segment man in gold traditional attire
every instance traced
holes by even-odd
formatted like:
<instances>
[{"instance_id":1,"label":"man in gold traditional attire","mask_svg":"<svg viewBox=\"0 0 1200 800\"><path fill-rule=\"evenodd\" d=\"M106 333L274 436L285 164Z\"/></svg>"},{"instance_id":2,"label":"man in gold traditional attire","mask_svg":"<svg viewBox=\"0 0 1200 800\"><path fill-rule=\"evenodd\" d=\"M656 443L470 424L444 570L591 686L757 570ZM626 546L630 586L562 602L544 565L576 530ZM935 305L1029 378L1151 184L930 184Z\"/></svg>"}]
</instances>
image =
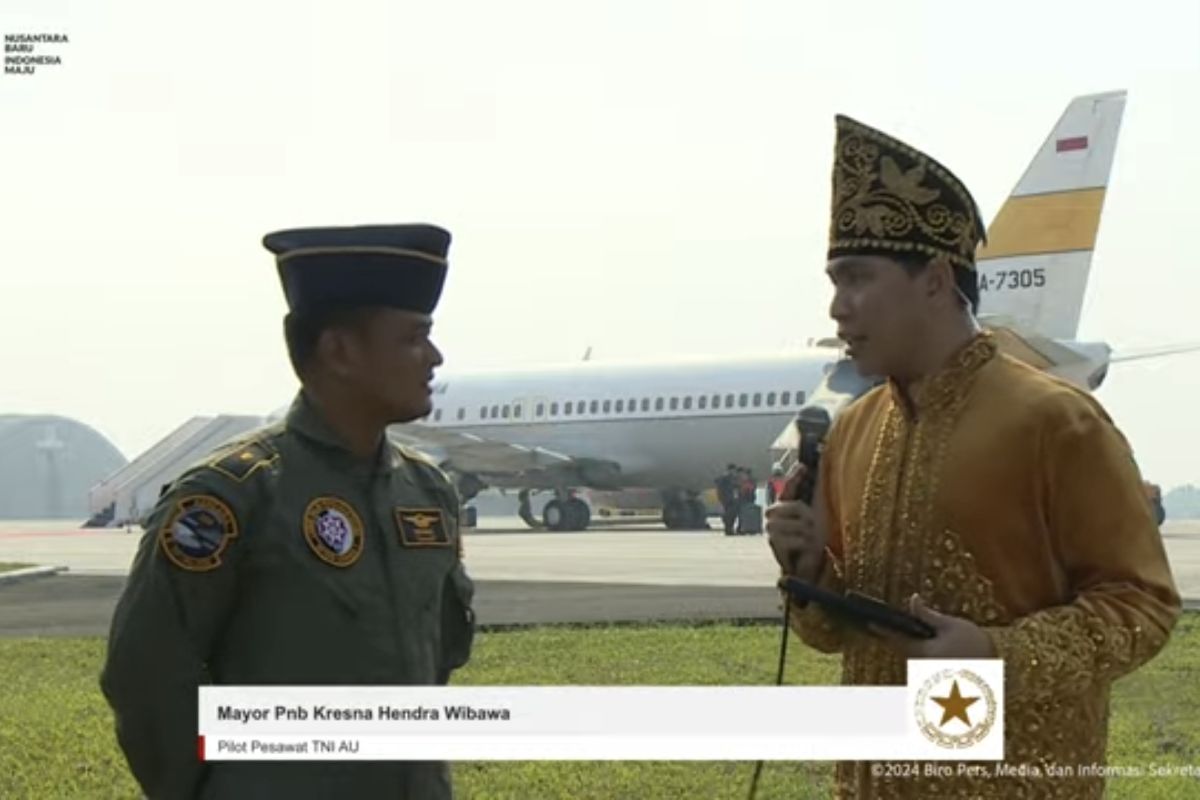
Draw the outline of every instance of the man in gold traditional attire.
<instances>
[{"instance_id":1,"label":"man in gold traditional attire","mask_svg":"<svg viewBox=\"0 0 1200 800\"><path fill-rule=\"evenodd\" d=\"M813 648L843 654L843 684L903 685L907 658L1003 658L1006 673L1005 762L1025 776L1001 778L910 778L857 761L838 765L839 796L861 798L1097 798L1103 795L1103 777L1031 778L1029 767L1082 767L1105 764L1110 683L1152 659L1164 646L1180 612L1180 601L1129 445L1099 404L1087 393L998 352L997 340L974 321L979 296L973 255L985 234L974 199L950 171L914 148L846 117L838 117L828 273L836 289L830 312L861 373L888 378L835 420L824 450L814 507L786 501L768 511L770 541L784 572L836 591L855 590L916 614L937 629L936 638L921 640L848 628L813 604L793 612L792 627Z\"/></svg>"}]
</instances>

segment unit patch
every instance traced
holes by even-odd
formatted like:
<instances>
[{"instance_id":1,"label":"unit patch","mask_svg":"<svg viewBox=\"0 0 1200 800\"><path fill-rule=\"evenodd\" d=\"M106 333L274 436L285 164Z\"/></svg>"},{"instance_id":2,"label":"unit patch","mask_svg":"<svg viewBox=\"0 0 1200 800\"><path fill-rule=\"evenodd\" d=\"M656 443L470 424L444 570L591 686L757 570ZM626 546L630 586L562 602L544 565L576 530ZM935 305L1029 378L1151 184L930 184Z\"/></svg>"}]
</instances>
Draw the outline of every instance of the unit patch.
<instances>
[{"instance_id":1,"label":"unit patch","mask_svg":"<svg viewBox=\"0 0 1200 800\"><path fill-rule=\"evenodd\" d=\"M364 526L358 514L350 504L336 497L320 497L311 501L304 512L303 525L305 538L311 550L325 562L337 567L348 567L355 563L362 554L364 543Z\"/></svg>"},{"instance_id":2,"label":"unit patch","mask_svg":"<svg viewBox=\"0 0 1200 800\"><path fill-rule=\"evenodd\" d=\"M233 539L239 535L236 518L230 508L222 501L212 495L191 495L179 500L174 511L159 531L159 540L165 554L170 561L182 569L195 572L205 572L216 568L222 563L221 556Z\"/></svg>"},{"instance_id":3,"label":"unit patch","mask_svg":"<svg viewBox=\"0 0 1200 800\"><path fill-rule=\"evenodd\" d=\"M211 464L211 468L239 482L243 481L251 474L259 468L268 464L278 455L260 441L251 441L222 456Z\"/></svg>"},{"instance_id":4,"label":"unit patch","mask_svg":"<svg viewBox=\"0 0 1200 800\"><path fill-rule=\"evenodd\" d=\"M394 512L400 535L401 544L406 547L451 547L452 545L443 515L442 509L436 508L396 508Z\"/></svg>"}]
</instances>

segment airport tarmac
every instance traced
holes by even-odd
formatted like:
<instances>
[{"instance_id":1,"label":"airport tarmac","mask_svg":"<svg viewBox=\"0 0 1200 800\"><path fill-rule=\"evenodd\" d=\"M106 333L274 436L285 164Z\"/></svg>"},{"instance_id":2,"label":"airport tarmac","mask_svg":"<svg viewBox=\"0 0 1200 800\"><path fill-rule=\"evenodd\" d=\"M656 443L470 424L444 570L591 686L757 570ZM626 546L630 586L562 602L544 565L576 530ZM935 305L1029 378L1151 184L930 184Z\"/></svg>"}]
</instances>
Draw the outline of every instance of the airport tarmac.
<instances>
[{"instance_id":1,"label":"airport tarmac","mask_svg":"<svg viewBox=\"0 0 1200 800\"><path fill-rule=\"evenodd\" d=\"M485 519L481 528L465 535L467 566L479 586L477 610L482 624L494 626L580 622L594 623L686 619L772 619L778 612L777 593L772 589L777 573L764 536L725 537L718 531L669 532L651 524L568 533L529 532L518 519ZM0 562L19 562L68 567L65 574L0 588L0 636L57 635L104 635L140 537L140 531L80 530L51 523L16 524L0 523ZM1189 608L1200 608L1200 521L1168 521L1163 530L1164 541L1181 591Z\"/></svg>"},{"instance_id":2,"label":"airport tarmac","mask_svg":"<svg viewBox=\"0 0 1200 800\"><path fill-rule=\"evenodd\" d=\"M659 585L750 587L772 586L778 571L764 536L723 536L719 529L703 531L667 531L652 523L593 529L577 533L532 532L516 517L483 519L479 529L468 531L463 540L469 573L478 580ZM141 531L76 529L53 523L0 523L0 562L18 562L67 567L71 575L126 575L141 536ZM1200 521L1166 521L1162 536L1182 595L1200 602Z\"/></svg>"}]
</instances>

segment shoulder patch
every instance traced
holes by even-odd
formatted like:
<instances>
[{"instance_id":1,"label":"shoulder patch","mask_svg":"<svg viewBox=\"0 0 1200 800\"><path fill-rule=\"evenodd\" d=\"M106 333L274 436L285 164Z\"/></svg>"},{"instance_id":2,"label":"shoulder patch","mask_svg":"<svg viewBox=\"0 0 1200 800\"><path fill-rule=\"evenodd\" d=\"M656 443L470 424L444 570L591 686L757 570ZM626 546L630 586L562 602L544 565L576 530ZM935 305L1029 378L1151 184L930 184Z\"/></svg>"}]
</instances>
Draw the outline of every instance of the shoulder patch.
<instances>
[{"instance_id":1,"label":"shoulder patch","mask_svg":"<svg viewBox=\"0 0 1200 800\"><path fill-rule=\"evenodd\" d=\"M278 453L260 439L254 439L224 451L207 464L209 468L228 477L237 482L243 482L255 471L268 465L278 458Z\"/></svg>"},{"instance_id":2,"label":"shoulder patch","mask_svg":"<svg viewBox=\"0 0 1200 800\"><path fill-rule=\"evenodd\" d=\"M221 565L222 555L239 533L236 517L226 503L214 496L197 494L180 498L159 531L158 539L165 555L172 563L184 570L195 572L207 572Z\"/></svg>"}]
</instances>

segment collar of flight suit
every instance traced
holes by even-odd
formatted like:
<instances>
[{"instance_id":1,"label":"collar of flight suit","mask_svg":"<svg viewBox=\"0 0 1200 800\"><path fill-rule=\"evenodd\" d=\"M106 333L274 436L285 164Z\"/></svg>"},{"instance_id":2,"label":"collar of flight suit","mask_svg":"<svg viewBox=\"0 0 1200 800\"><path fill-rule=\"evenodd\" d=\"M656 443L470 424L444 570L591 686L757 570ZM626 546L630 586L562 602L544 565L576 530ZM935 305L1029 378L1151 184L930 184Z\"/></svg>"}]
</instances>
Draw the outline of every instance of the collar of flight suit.
<instances>
[{"instance_id":1,"label":"collar of flight suit","mask_svg":"<svg viewBox=\"0 0 1200 800\"><path fill-rule=\"evenodd\" d=\"M385 433L375 456L371 459L365 459L353 453L340 436L329 424L322 412L302 388L296 395L286 417L286 425L288 429L328 450L333 451L336 459L355 472L361 470L367 474L385 474L397 466L398 455L388 441Z\"/></svg>"}]
</instances>

